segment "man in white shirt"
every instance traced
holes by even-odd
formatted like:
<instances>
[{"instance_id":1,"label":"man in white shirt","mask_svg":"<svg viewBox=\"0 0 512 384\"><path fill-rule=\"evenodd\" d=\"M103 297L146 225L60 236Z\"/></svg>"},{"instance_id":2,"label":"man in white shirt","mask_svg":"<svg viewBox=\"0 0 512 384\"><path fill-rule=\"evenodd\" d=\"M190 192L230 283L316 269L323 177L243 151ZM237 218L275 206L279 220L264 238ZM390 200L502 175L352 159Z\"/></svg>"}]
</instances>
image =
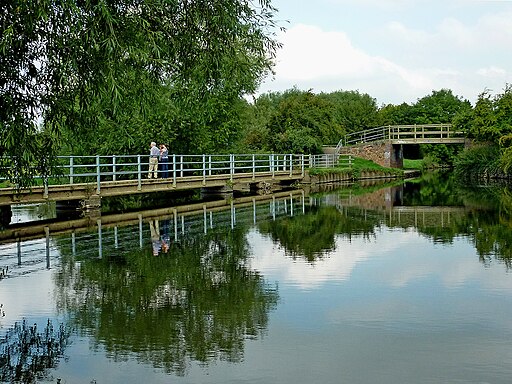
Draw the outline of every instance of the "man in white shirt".
<instances>
[{"instance_id":1,"label":"man in white shirt","mask_svg":"<svg viewBox=\"0 0 512 384\"><path fill-rule=\"evenodd\" d=\"M151 179L153 175L155 179L158 178L158 158L160 154L160 151L155 142L151 142L150 147L149 169L148 174L148 179Z\"/></svg>"}]
</instances>

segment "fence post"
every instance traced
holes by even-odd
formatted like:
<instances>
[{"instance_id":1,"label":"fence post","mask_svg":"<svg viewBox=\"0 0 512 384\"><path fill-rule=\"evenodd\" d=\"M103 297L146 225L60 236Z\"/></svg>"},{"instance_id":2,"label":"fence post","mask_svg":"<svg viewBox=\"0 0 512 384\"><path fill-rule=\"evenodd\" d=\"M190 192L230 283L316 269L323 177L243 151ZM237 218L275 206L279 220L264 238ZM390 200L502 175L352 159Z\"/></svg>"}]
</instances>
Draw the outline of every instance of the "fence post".
<instances>
[{"instance_id":1,"label":"fence post","mask_svg":"<svg viewBox=\"0 0 512 384\"><path fill-rule=\"evenodd\" d=\"M44 229L46 241L46 268L49 269L50 269L50 236L49 227L45 225Z\"/></svg>"},{"instance_id":2,"label":"fence post","mask_svg":"<svg viewBox=\"0 0 512 384\"><path fill-rule=\"evenodd\" d=\"M138 184L138 190L141 190L141 181L142 177L141 160L141 155L137 155L137 166Z\"/></svg>"},{"instance_id":3,"label":"fence post","mask_svg":"<svg viewBox=\"0 0 512 384\"><path fill-rule=\"evenodd\" d=\"M202 161L203 165L202 167L203 181L203 185L206 185L206 156L204 153L202 156Z\"/></svg>"},{"instance_id":4,"label":"fence post","mask_svg":"<svg viewBox=\"0 0 512 384\"><path fill-rule=\"evenodd\" d=\"M275 176L274 161L274 154L271 154L270 160L270 164L272 175L272 180Z\"/></svg>"},{"instance_id":5,"label":"fence post","mask_svg":"<svg viewBox=\"0 0 512 384\"><path fill-rule=\"evenodd\" d=\"M176 187L176 176L177 178L176 156L177 155L173 154L173 187Z\"/></svg>"},{"instance_id":6,"label":"fence post","mask_svg":"<svg viewBox=\"0 0 512 384\"><path fill-rule=\"evenodd\" d=\"M183 155L181 155L180 158L180 176L183 177L184 175L183 167L184 169Z\"/></svg>"},{"instance_id":7,"label":"fence post","mask_svg":"<svg viewBox=\"0 0 512 384\"><path fill-rule=\"evenodd\" d=\"M74 160L73 156L70 156L69 171L69 176L70 184L73 184L74 178L73 179L74 170L73 168L74 164Z\"/></svg>"},{"instance_id":8,"label":"fence post","mask_svg":"<svg viewBox=\"0 0 512 384\"><path fill-rule=\"evenodd\" d=\"M112 158L112 167L113 177L113 181L116 181L116 155L113 155Z\"/></svg>"},{"instance_id":9,"label":"fence post","mask_svg":"<svg viewBox=\"0 0 512 384\"><path fill-rule=\"evenodd\" d=\"M230 181L233 181L234 167L234 155L232 154L230 154Z\"/></svg>"},{"instance_id":10,"label":"fence post","mask_svg":"<svg viewBox=\"0 0 512 384\"><path fill-rule=\"evenodd\" d=\"M139 226L139 246L141 250L143 247L143 221L142 214L138 214ZM140 160L140 155L139 158Z\"/></svg>"},{"instance_id":11,"label":"fence post","mask_svg":"<svg viewBox=\"0 0 512 384\"><path fill-rule=\"evenodd\" d=\"M212 174L212 157L213 156L209 155L209 161L208 165L209 173L208 173L210 177Z\"/></svg>"},{"instance_id":12,"label":"fence post","mask_svg":"<svg viewBox=\"0 0 512 384\"><path fill-rule=\"evenodd\" d=\"M46 173L43 177L44 192L43 195L44 198L48 198L48 177Z\"/></svg>"},{"instance_id":13,"label":"fence post","mask_svg":"<svg viewBox=\"0 0 512 384\"><path fill-rule=\"evenodd\" d=\"M290 156L290 177L292 177L293 171L293 156L292 154L288 155Z\"/></svg>"},{"instance_id":14,"label":"fence post","mask_svg":"<svg viewBox=\"0 0 512 384\"><path fill-rule=\"evenodd\" d=\"M253 153L252 158L252 179L255 180L255 156Z\"/></svg>"},{"instance_id":15,"label":"fence post","mask_svg":"<svg viewBox=\"0 0 512 384\"><path fill-rule=\"evenodd\" d=\"M96 155L96 169L97 187L97 194L99 195L101 191L100 188L101 181L100 178L101 171L100 170L100 156L98 155Z\"/></svg>"},{"instance_id":16,"label":"fence post","mask_svg":"<svg viewBox=\"0 0 512 384\"><path fill-rule=\"evenodd\" d=\"M101 259L103 255L102 242L102 226L101 219L99 219L97 220L98 232L98 255L100 259Z\"/></svg>"},{"instance_id":17,"label":"fence post","mask_svg":"<svg viewBox=\"0 0 512 384\"><path fill-rule=\"evenodd\" d=\"M304 154L301 154L301 176L304 177L305 171L305 158Z\"/></svg>"}]
</instances>

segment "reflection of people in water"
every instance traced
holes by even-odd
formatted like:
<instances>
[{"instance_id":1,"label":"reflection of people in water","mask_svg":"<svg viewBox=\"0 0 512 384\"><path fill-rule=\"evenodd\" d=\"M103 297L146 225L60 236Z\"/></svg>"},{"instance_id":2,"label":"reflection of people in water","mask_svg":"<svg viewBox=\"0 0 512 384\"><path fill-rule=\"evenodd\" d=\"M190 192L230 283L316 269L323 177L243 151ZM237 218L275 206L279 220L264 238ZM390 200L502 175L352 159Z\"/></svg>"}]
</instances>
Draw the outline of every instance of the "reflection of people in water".
<instances>
[{"instance_id":1,"label":"reflection of people in water","mask_svg":"<svg viewBox=\"0 0 512 384\"><path fill-rule=\"evenodd\" d=\"M151 238L152 243L153 255L156 256L159 254L160 250L160 236L159 223L158 219L153 219L149 221Z\"/></svg>"},{"instance_id":2,"label":"reflection of people in water","mask_svg":"<svg viewBox=\"0 0 512 384\"><path fill-rule=\"evenodd\" d=\"M161 245L163 253L167 253L169 249L170 245L170 232L169 230L170 224L168 219L162 221L162 226Z\"/></svg>"},{"instance_id":3,"label":"reflection of people in water","mask_svg":"<svg viewBox=\"0 0 512 384\"><path fill-rule=\"evenodd\" d=\"M167 253L169 249L170 243L169 220L163 220L162 225L162 232L160 232L159 219L154 219L149 221L151 237L153 253L154 256L157 256L160 252Z\"/></svg>"}]
</instances>

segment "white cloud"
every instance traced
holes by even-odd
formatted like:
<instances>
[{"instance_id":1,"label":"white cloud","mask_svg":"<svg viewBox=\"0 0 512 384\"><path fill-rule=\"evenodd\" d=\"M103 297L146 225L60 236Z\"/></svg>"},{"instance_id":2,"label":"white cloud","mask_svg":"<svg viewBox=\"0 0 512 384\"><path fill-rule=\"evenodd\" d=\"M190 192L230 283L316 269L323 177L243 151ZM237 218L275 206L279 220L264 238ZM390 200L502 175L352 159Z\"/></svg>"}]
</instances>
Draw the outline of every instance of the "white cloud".
<instances>
[{"instance_id":1,"label":"white cloud","mask_svg":"<svg viewBox=\"0 0 512 384\"><path fill-rule=\"evenodd\" d=\"M277 54L276 77L274 82L266 81L260 92L275 90L282 91L296 85L302 89L312 88L318 92L322 91L329 92L342 89L349 90L359 90L377 98L392 89L401 88L400 95L404 94L404 89L411 90L411 94L428 94L432 89L433 85L429 78L419 70L411 70L397 64L383 57L370 55L355 47L345 33L324 31L317 27L300 24L291 28L279 37L284 46ZM404 101L396 99L397 102Z\"/></svg>"},{"instance_id":2,"label":"white cloud","mask_svg":"<svg viewBox=\"0 0 512 384\"><path fill-rule=\"evenodd\" d=\"M355 5L347 0L326 0L319 5L324 17L303 15L301 20L312 20L292 23L289 29L277 37L284 45L277 55L275 78L266 80L259 92L282 91L296 86L300 89L312 89L316 92L331 92L337 90L357 90L376 98L379 104L412 102L442 88L449 88L457 95L475 102L478 95L485 89L500 89L512 81L509 69L512 65L512 58L507 49L512 43L512 3L454 1L449 3L437 1L415 3L414 7L399 0L387 1L389 7L397 7L395 11L374 9L378 4L372 0L366 0ZM332 21L341 10L346 15L360 16L366 27L354 29L357 24L346 17L337 23ZM321 25L323 19L330 20L330 27ZM308 13L314 13L316 9L308 8ZM331 9L333 14L327 14Z\"/></svg>"},{"instance_id":3,"label":"white cloud","mask_svg":"<svg viewBox=\"0 0 512 384\"><path fill-rule=\"evenodd\" d=\"M469 49L474 47L475 39L474 32L460 21L453 18L448 18L441 21L436 33L432 37L432 41L434 44L438 44L446 46L458 47L460 49Z\"/></svg>"},{"instance_id":4,"label":"white cloud","mask_svg":"<svg viewBox=\"0 0 512 384\"><path fill-rule=\"evenodd\" d=\"M370 74L372 65L371 59L364 53L354 48L346 35L340 32L325 32L316 26L296 25L282 35L281 40L284 48L279 52L276 70L283 78L293 80L305 80L319 77L342 76L356 76L360 77Z\"/></svg>"},{"instance_id":5,"label":"white cloud","mask_svg":"<svg viewBox=\"0 0 512 384\"><path fill-rule=\"evenodd\" d=\"M251 262L251 267L265 275L267 279L274 279L285 282L304 290L316 289L330 281L343 281L349 279L353 269L356 265L367 257L367 249L372 249L371 244L366 244L366 248L363 252L363 248L354 246L349 252L347 249L341 251L338 243L336 246L337 250L326 254L322 260L312 264L308 263L303 259L296 262L290 258L286 256L285 251L279 247L272 247L271 240L254 231L249 236L249 241L253 250L254 257Z\"/></svg>"},{"instance_id":6,"label":"white cloud","mask_svg":"<svg viewBox=\"0 0 512 384\"><path fill-rule=\"evenodd\" d=\"M486 77L502 77L502 78L507 76L507 71L504 69L498 67L492 66L485 68L480 68L477 72L478 75Z\"/></svg>"}]
</instances>

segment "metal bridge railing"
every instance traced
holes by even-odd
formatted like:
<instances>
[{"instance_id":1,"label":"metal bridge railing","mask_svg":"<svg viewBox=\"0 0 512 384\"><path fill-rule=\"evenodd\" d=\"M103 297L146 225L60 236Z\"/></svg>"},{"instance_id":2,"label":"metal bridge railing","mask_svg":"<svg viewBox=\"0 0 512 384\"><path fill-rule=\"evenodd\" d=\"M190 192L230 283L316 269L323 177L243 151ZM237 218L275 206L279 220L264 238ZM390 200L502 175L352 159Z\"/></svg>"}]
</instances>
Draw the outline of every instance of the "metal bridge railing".
<instances>
[{"instance_id":1,"label":"metal bridge railing","mask_svg":"<svg viewBox=\"0 0 512 384\"><path fill-rule=\"evenodd\" d=\"M159 177L164 176L166 171L168 179L174 179L192 176L199 176L205 179L219 175L230 175L231 179L237 174L251 174L255 176L262 173L287 173L291 175L299 172L304 173L305 169L313 167L330 167L338 165L351 167L351 156L321 155L266 154L186 155L179 155L175 154L169 156L167 167L168 171L158 170ZM95 183L99 192L102 182L113 182L127 180L141 180L147 177L149 161L148 155L117 155L103 156L97 155L95 156L58 156L50 174L43 176L37 175L37 171L33 170L36 175L34 179L34 185L57 185L85 183ZM9 159L3 158L2 163L3 167L11 168L8 164Z\"/></svg>"},{"instance_id":2,"label":"metal bridge railing","mask_svg":"<svg viewBox=\"0 0 512 384\"><path fill-rule=\"evenodd\" d=\"M351 168L353 161L353 156L348 154L344 155L344 154L339 155L335 154L323 154L321 155L311 155L310 160L310 168L332 168L336 167L347 168Z\"/></svg>"},{"instance_id":3,"label":"metal bridge railing","mask_svg":"<svg viewBox=\"0 0 512 384\"><path fill-rule=\"evenodd\" d=\"M434 140L438 139L440 142L445 139L460 138L464 138L464 132L453 130L451 124L417 124L413 125L389 125L372 128L357 132L349 133L339 141L335 153L339 153L342 147L384 140L406 140L411 141L429 139Z\"/></svg>"}]
</instances>

